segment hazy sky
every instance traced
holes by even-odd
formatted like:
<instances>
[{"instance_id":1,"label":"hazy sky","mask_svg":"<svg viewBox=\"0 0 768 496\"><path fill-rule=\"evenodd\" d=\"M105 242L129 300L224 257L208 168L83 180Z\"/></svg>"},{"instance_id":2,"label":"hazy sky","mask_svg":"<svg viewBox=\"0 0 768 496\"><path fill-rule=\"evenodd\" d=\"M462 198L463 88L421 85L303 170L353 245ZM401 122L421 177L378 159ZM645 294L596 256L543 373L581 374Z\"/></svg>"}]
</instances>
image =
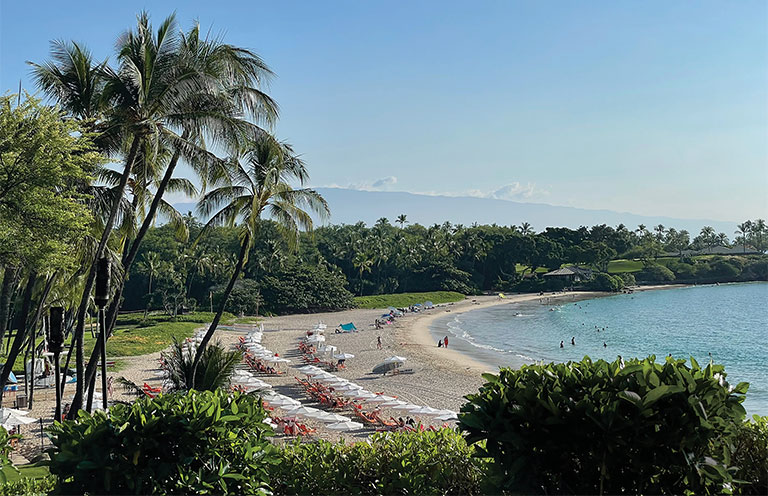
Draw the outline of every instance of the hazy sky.
<instances>
[{"instance_id":1,"label":"hazy sky","mask_svg":"<svg viewBox=\"0 0 768 496\"><path fill-rule=\"evenodd\" d=\"M116 35L133 25L137 11L147 7L156 25L175 9L181 26L187 29L195 19L228 42L257 50L277 74L269 90L281 106L281 118L274 131L280 138L290 141L309 163L313 185L481 196L656 215L734 220L768 216L768 5L765 1L551 2L322 2L196 1L174 2L65 2L0 0L0 91L16 91L19 81L31 91L27 60L45 61L51 39L72 39L87 44L99 58L110 56Z\"/></svg>"}]
</instances>

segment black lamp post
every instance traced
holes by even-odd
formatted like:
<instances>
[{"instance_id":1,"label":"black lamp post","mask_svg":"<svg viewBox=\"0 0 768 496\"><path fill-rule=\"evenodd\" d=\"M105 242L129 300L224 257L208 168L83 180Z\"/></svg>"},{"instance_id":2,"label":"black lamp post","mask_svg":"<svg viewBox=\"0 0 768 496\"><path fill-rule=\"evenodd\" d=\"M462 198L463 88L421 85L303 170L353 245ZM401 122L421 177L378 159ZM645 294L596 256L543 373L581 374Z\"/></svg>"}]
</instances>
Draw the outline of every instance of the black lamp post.
<instances>
[{"instance_id":1,"label":"black lamp post","mask_svg":"<svg viewBox=\"0 0 768 496\"><path fill-rule=\"evenodd\" d=\"M98 267L96 280L94 300L98 308L98 318L100 331L98 343L100 345L101 363L102 394L103 408L107 410L107 387L106 354L106 329L104 308L109 300L110 272L109 258L103 257L98 260ZM93 388L91 388L88 400L88 409L90 412L93 396Z\"/></svg>"},{"instance_id":2,"label":"black lamp post","mask_svg":"<svg viewBox=\"0 0 768 496\"><path fill-rule=\"evenodd\" d=\"M59 357L63 347L64 339L64 307L53 307L50 309L49 328L49 350L53 353L54 357L55 384L56 390L56 400L55 421L61 421L61 390L59 386L60 382L60 368Z\"/></svg>"}]
</instances>

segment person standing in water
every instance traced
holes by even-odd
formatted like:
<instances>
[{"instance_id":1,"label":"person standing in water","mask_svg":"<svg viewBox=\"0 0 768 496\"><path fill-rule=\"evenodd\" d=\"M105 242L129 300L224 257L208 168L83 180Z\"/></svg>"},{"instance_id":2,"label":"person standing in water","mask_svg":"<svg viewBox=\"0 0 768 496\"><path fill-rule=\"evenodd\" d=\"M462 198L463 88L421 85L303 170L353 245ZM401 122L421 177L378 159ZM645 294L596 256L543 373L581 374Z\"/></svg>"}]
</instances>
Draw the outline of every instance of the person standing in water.
<instances>
[{"instance_id":1,"label":"person standing in water","mask_svg":"<svg viewBox=\"0 0 768 496\"><path fill-rule=\"evenodd\" d=\"M564 341L561 340L560 344L560 348L564 348Z\"/></svg>"},{"instance_id":2,"label":"person standing in water","mask_svg":"<svg viewBox=\"0 0 768 496\"><path fill-rule=\"evenodd\" d=\"M575 336L573 336L571 342L572 345L575 345Z\"/></svg>"},{"instance_id":3,"label":"person standing in water","mask_svg":"<svg viewBox=\"0 0 768 496\"><path fill-rule=\"evenodd\" d=\"M444 347L447 348L448 346L448 338L447 334L444 338Z\"/></svg>"}]
</instances>

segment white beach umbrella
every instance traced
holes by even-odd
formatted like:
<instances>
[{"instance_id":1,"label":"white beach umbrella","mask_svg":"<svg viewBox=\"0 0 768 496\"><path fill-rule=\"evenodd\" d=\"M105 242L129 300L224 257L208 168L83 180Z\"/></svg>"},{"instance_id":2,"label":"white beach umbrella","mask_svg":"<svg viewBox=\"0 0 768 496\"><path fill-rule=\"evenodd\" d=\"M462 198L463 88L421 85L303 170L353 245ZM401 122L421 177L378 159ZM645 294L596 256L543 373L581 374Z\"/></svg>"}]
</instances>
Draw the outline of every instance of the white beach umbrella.
<instances>
[{"instance_id":1,"label":"white beach umbrella","mask_svg":"<svg viewBox=\"0 0 768 496\"><path fill-rule=\"evenodd\" d=\"M353 398L359 400L363 400L375 397L376 396L375 394L368 391L362 390L356 394L353 394Z\"/></svg>"},{"instance_id":2,"label":"white beach umbrella","mask_svg":"<svg viewBox=\"0 0 768 496\"><path fill-rule=\"evenodd\" d=\"M395 400L388 401L384 403L380 403L379 406L385 408L390 408L399 406L403 406L407 404L408 403L400 400L394 399Z\"/></svg>"},{"instance_id":3,"label":"white beach umbrella","mask_svg":"<svg viewBox=\"0 0 768 496\"><path fill-rule=\"evenodd\" d=\"M365 400L364 402L369 403L387 403L387 402L395 400L395 398L389 396L381 395L374 395L374 397Z\"/></svg>"},{"instance_id":4,"label":"white beach umbrella","mask_svg":"<svg viewBox=\"0 0 768 496\"><path fill-rule=\"evenodd\" d=\"M324 412L323 411L324 415L317 418L319 420L327 424L342 422L348 422L352 420L347 417L340 415L328 412Z\"/></svg>"},{"instance_id":5,"label":"white beach umbrella","mask_svg":"<svg viewBox=\"0 0 768 496\"><path fill-rule=\"evenodd\" d=\"M341 392L358 392L364 391L362 387L352 383L337 387L335 390Z\"/></svg>"},{"instance_id":6,"label":"white beach umbrella","mask_svg":"<svg viewBox=\"0 0 768 496\"><path fill-rule=\"evenodd\" d=\"M317 378L335 378L335 376L334 375L327 372L325 371L319 370L317 371L308 373L307 375Z\"/></svg>"},{"instance_id":7,"label":"white beach umbrella","mask_svg":"<svg viewBox=\"0 0 768 496\"><path fill-rule=\"evenodd\" d=\"M392 408L395 410L409 411L422 408L420 405L408 404L407 404L395 407Z\"/></svg>"},{"instance_id":8,"label":"white beach umbrella","mask_svg":"<svg viewBox=\"0 0 768 496\"><path fill-rule=\"evenodd\" d=\"M27 412L13 409L4 408L0 410L0 425L6 429L10 429L18 425L28 424L34 422L38 419L27 416Z\"/></svg>"},{"instance_id":9,"label":"white beach umbrella","mask_svg":"<svg viewBox=\"0 0 768 496\"><path fill-rule=\"evenodd\" d=\"M450 413L452 414L445 414L435 417L436 420L441 421L452 421L458 420L457 414L454 412Z\"/></svg>"},{"instance_id":10,"label":"white beach umbrella","mask_svg":"<svg viewBox=\"0 0 768 496\"><path fill-rule=\"evenodd\" d=\"M318 367L311 365L308 365L297 368L297 370L303 373L309 372L312 371L318 371L319 369Z\"/></svg>"},{"instance_id":11,"label":"white beach umbrella","mask_svg":"<svg viewBox=\"0 0 768 496\"><path fill-rule=\"evenodd\" d=\"M332 430L343 431L348 431L361 429L363 426L363 424L355 422L350 421L346 422L340 422L332 424L326 425L326 429Z\"/></svg>"},{"instance_id":12,"label":"white beach umbrella","mask_svg":"<svg viewBox=\"0 0 768 496\"><path fill-rule=\"evenodd\" d=\"M314 414L320 410L311 407L307 407L302 405L303 406L296 406L293 408L285 410L287 414L292 415L305 416L309 416L310 414Z\"/></svg>"},{"instance_id":13,"label":"white beach umbrella","mask_svg":"<svg viewBox=\"0 0 768 496\"><path fill-rule=\"evenodd\" d=\"M403 362L407 360L407 358L399 356L391 356L393 357L389 357L382 362L385 363L396 363Z\"/></svg>"},{"instance_id":14,"label":"white beach umbrella","mask_svg":"<svg viewBox=\"0 0 768 496\"><path fill-rule=\"evenodd\" d=\"M348 353L343 353L339 354L333 355L333 358L337 359L342 360L350 359L355 357L355 355Z\"/></svg>"},{"instance_id":15,"label":"white beach umbrella","mask_svg":"<svg viewBox=\"0 0 768 496\"><path fill-rule=\"evenodd\" d=\"M417 409L413 409L409 410L410 413L416 415L440 415L442 411L426 406Z\"/></svg>"},{"instance_id":16,"label":"white beach umbrella","mask_svg":"<svg viewBox=\"0 0 768 496\"><path fill-rule=\"evenodd\" d=\"M306 340L307 343L316 343L325 342L325 337L320 335L313 335L309 337Z\"/></svg>"}]
</instances>

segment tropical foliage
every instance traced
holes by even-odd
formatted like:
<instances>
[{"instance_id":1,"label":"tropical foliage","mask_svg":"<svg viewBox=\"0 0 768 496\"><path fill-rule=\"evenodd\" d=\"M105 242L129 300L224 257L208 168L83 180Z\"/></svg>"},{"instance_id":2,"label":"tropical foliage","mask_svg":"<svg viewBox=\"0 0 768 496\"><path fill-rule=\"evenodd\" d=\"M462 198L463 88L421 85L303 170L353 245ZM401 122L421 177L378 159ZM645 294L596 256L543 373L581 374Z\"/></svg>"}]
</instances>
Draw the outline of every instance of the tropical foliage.
<instances>
[{"instance_id":1,"label":"tropical foliage","mask_svg":"<svg viewBox=\"0 0 768 496\"><path fill-rule=\"evenodd\" d=\"M267 439L272 430L263 421L266 415L259 400L252 396L218 390L202 392L193 391L140 399L131 405L117 404L106 413L98 411L91 415L81 411L75 421L56 422L51 428L53 447L49 450L51 473L58 477L58 492L65 494L258 494L268 489L270 465L279 461L277 450Z\"/></svg>"},{"instance_id":2,"label":"tropical foliage","mask_svg":"<svg viewBox=\"0 0 768 496\"><path fill-rule=\"evenodd\" d=\"M498 375L484 374L487 383L461 408L460 425L470 442L485 441L483 452L494 459L493 469L499 489L556 494L639 494L722 493L734 481L737 470L733 463L730 440L744 419L745 411L741 404L749 384L729 385L722 365L710 364L702 367L692 357L690 362L669 358L663 363L656 363L654 358L594 362L587 357L580 362L525 366L518 370L501 369Z\"/></svg>"},{"instance_id":3,"label":"tropical foliage","mask_svg":"<svg viewBox=\"0 0 768 496\"><path fill-rule=\"evenodd\" d=\"M238 351L228 351L218 343L212 344L206 348L196 369L194 367L195 347L185 346L185 342L174 337L170 350L161 354L164 365L167 372L170 391L185 391L191 389L193 384L198 391L213 391L229 387L231 378L237 365L242 362L242 353ZM197 375L193 380L193 374Z\"/></svg>"},{"instance_id":4,"label":"tropical foliage","mask_svg":"<svg viewBox=\"0 0 768 496\"><path fill-rule=\"evenodd\" d=\"M366 442L352 444L332 443L321 440L317 442L288 444L281 452L281 462L272 468L272 486L277 494L297 495L310 494L417 494L433 495L442 494L479 494L482 481L485 474L487 462L474 456L475 449L467 444L461 434L452 429L441 429L437 431L376 433Z\"/></svg>"}]
</instances>

